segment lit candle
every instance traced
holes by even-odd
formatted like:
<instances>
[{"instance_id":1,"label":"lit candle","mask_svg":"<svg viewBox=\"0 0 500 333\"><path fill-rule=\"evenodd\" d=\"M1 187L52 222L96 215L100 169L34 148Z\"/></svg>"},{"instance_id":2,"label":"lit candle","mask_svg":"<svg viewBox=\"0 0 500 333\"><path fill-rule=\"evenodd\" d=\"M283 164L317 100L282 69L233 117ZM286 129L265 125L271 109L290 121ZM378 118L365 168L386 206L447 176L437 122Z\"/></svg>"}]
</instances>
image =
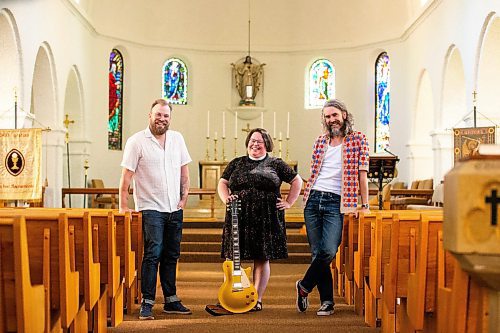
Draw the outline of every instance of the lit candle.
<instances>
[{"instance_id":1,"label":"lit candle","mask_svg":"<svg viewBox=\"0 0 500 333\"><path fill-rule=\"evenodd\" d=\"M214 139L217 140L217 136L218 134L216 131L214 134Z\"/></svg>"},{"instance_id":2,"label":"lit candle","mask_svg":"<svg viewBox=\"0 0 500 333\"><path fill-rule=\"evenodd\" d=\"M222 118L222 138L224 139L226 137L225 132L225 111L223 111Z\"/></svg>"},{"instance_id":3,"label":"lit candle","mask_svg":"<svg viewBox=\"0 0 500 333\"><path fill-rule=\"evenodd\" d=\"M235 123L234 134L234 138L237 139L238 135L238 120L237 122L238 117L238 113L236 110L235 115Z\"/></svg>"},{"instance_id":4,"label":"lit candle","mask_svg":"<svg viewBox=\"0 0 500 333\"><path fill-rule=\"evenodd\" d=\"M281 142L282 138L282 133L280 130L279 135L279 139Z\"/></svg>"},{"instance_id":5,"label":"lit candle","mask_svg":"<svg viewBox=\"0 0 500 333\"><path fill-rule=\"evenodd\" d=\"M276 136L276 112L273 112L273 137L275 140Z\"/></svg>"},{"instance_id":6,"label":"lit candle","mask_svg":"<svg viewBox=\"0 0 500 333\"><path fill-rule=\"evenodd\" d=\"M286 138L288 139L290 138L289 134L290 122L290 114L288 111L287 116L287 127Z\"/></svg>"},{"instance_id":7,"label":"lit candle","mask_svg":"<svg viewBox=\"0 0 500 333\"><path fill-rule=\"evenodd\" d=\"M263 126L264 122L264 117L263 112L261 112L260 126L261 128L265 127Z\"/></svg>"},{"instance_id":8,"label":"lit candle","mask_svg":"<svg viewBox=\"0 0 500 333\"><path fill-rule=\"evenodd\" d=\"M209 138L210 136L210 112L208 109L207 114L207 133L206 137Z\"/></svg>"}]
</instances>

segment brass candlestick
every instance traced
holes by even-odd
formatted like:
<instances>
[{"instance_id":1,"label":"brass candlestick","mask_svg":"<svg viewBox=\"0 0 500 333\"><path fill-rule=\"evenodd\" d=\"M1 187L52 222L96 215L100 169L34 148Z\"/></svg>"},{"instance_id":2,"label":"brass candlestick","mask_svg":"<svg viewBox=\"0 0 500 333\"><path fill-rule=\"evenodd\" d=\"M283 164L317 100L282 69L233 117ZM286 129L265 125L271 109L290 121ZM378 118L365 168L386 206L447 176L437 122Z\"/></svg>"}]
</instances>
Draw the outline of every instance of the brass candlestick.
<instances>
[{"instance_id":1,"label":"brass candlestick","mask_svg":"<svg viewBox=\"0 0 500 333\"><path fill-rule=\"evenodd\" d=\"M219 160L217 158L217 140L218 142L217 138L214 138L214 161L215 161Z\"/></svg>"},{"instance_id":2,"label":"brass candlestick","mask_svg":"<svg viewBox=\"0 0 500 333\"><path fill-rule=\"evenodd\" d=\"M227 159L225 155L225 138L223 135L222 140L222 160L223 162L227 161Z\"/></svg>"},{"instance_id":3,"label":"brass candlestick","mask_svg":"<svg viewBox=\"0 0 500 333\"><path fill-rule=\"evenodd\" d=\"M289 161L289 139L291 138L287 137L286 140L286 161Z\"/></svg>"},{"instance_id":4,"label":"brass candlestick","mask_svg":"<svg viewBox=\"0 0 500 333\"><path fill-rule=\"evenodd\" d=\"M209 144L210 138L208 135L206 138L206 153L205 160L208 161L210 160L209 153Z\"/></svg>"},{"instance_id":5,"label":"brass candlestick","mask_svg":"<svg viewBox=\"0 0 500 333\"><path fill-rule=\"evenodd\" d=\"M281 138L278 140L279 144L279 158L282 158L282 141L283 141Z\"/></svg>"},{"instance_id":6,"label":"brass candlestick","mask_svg":"<svg viewBox=\"0 0 500 333\"><path fill-rule=\"evenodd\" d=\"M237 137L235 137L234 140L234 156L236 159L237 155Z\"/></svg>"}]
</instances>

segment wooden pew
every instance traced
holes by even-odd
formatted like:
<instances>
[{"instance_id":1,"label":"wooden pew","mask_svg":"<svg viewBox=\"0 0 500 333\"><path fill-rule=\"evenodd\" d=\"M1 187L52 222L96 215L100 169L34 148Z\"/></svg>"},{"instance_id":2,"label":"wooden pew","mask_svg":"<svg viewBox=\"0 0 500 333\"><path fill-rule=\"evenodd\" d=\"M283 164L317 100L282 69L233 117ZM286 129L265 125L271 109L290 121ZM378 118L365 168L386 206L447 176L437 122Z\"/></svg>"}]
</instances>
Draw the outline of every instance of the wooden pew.
<instances>
[{"instance_id":1,"label":"wooden pew","mask_svg":"<svg viewBox=\"0 0 500 333\"><path fill-rule=\"evenodd\" d=\"M371 229L371 223L375 221L376 214L372 213L368 214L360 213L358 223L358 230L357 234L358 238L357 251L353 251L353 266L354 288L354 304L356 313L360 315L364 315L364 281L368 278L369 270L370 247L371 245L370 239Z\"/></svg>"},{"instance_id":2,"label":"wooden pew","mask_svg":"<svg viewBox=\"0 0 500 333\"><path fill-rule=\"evenodd\" d=\"M384 277L382 311L382 332L411 331L411 327L401 325L410 322L406 317L406 299L408 295L408 278L410 273L414 273L416 269L417 245L418 234L422 221L422 216L429 214L436 216L434 219L442 219L442 211L412 213L409 211L404 213L400 212L394 216L394 221L391 230L391 246L389 263L386 267L386 271Z\"/></svg>"},{"instance_id":3,"label":"wooden pew","mask_svg":"<svg viewBox=\"0 0 500 333\"><path fill-rule=\"evenodd\" d=\"M416 211L414 212L394 214L391 229L390 255L388 264L386 264L382 288L382 332L395 332L398 328L396 326L396 299L407 296L407 290L408 274L415 271L416 261L416 243L418 229L421 222L421 213Z\"/></svg>"},{"instance_id":4,"label":"wooden pew","mask_svg":"<svg viewBox=\"0 0 500 333\"><path fill-rule=\"evenodd\" d=\"M365 279L364 287L365 311L365 322L372 327L376 327L381 317L381 310L382 284L384 275L385 265L389 262L390 254L391 229L394 211L377 211L375 220L371 221L370 232L370 243L371 245L369 261L369 271L368 278Z\"/></svg>"},{"instance_id":5,"label":"wooden pew","mask_svg":"<svg viewBox=\"0 0 500 333\"><path fill-rule=\"evenodd\" d=\"M139 303L141 299L141 273L143 254L144 246L143 248L142 229L142 214L139 212L132 213L131 228L131 248L134 253L135 251L135 262L136 272L134 280L132 285L127 294L127 309L132 309L132 303Z\"/></svg>"},{"instance_id":6,"label":"wooden pew","mask_svg":"<svg viewBox=\"0 0 500 333\"><path fill-rule=\"evenodd\" d=\"M348 241L348 223L349 215L344 215L343 226L343 232L341 242L335 257L335 262L332 262L332 273L334 280L334 287L336 287L338 295L345 298L345 286L344 281L345 265L346 253Z\"/></svg>"},{"instance_id":7,"label":"wooden pew","mask_svg":"<svg viewBox=\"0 0 500 333\"><path fill-rule=\"evenodd\" d=\"M111 324L113 328L123 321L123 291L122 282L125 276L120 274L120 258L117 254L116 233L116 224L113 211L104 209L83 209L32 208L28 209L13 209L10 214L21 211L25 213L27 220L36 215L57 216L62 212L68 217L69 224L67 228L70 235L69 240L72 255L76 260L72 267L80 272L83 277L78 283L85 288L83 294L85 302L85 311L93 310L94 321L93 326L100 331L106 328L107 320L101 321L109 313L111 317ZM79 318L86 320L82 313L78 311ZM103 304L102 298L105 293L108 298ZM111 311L107 311L109 304ZM80 304L77 309L82 309ZM81 233L84 229L87 233ZM7 214L5 210L1 211ZM101 306L94 307L97 304Z\"/></svg>"},{"instance_id":8,"label":"wooden pew","mask_svg":"<svg viewBox=\"0 0 500 333\"><path fill-rule=\"evenodd\" d=\"M66 214L43 213L38 210L25 215L30 265L33 284L43 284L46 292L44 309L47 331L57 331L61 329L68 329L75 318L79 308L79 273L75 268L75 262L74 251L70 251L68 219ZM0 217L10 217L18 215L21 210L11 209L1 209Z\"/></svg>"},{"instance_id":9,"label":"wooden pew","mask_svg":"<svg viewBox=\"0 0 500 333\"><path fill-rule=\"evenodd\" d=\"M438 294L437 317L437 332L441 333L454 332L458 333L475 332L494 332L488 328L488 318L490 315L488 307L488 288L482 287L475 282L468 273L462 270L457 260L448 252L444 250L441 242L438 258Z\"/></svg>"},{"instance_id":10,"label":"wooden pew","mask_svg":"<svg viewBox=\"0 0 500 333\"><path fill-rule=\"evenodd\" d=\"M422 219L419 228L417 244L417 259L415 272L410 272L408 276L408 288L407 307L406 311L408 316L409 322L406 326L415 331L436 331L435 320L431 320L431 316L425 315L436 312L437 302L438 276L438 265L439 245L442 232L443 215L434 215L422 214ZM424 327L424 320L427 316L426 324Z\"/></svg>"},{"instance_id":11,"label":"wooden pew","mask_svg":"<svg viewBox=\"0 0 500 333\"><path fill-rule=\"evenodd\" d=\"M24 217L20 216L13 218L0 218L0 331L5 332L42 332L46 329L45 312L40 310L40 305L45 303L45 293L43 284L33 285L31 279L27 234Z\"/></svg>"},{"instance_id":12,"label":"wooden pew","mask_svg":"<svg viewBox=\"0 0 500 333\"><path fill-rule=\"evenodd\" d=\"M345 300L348 305L352 305L354 302L354 252L358 250L358 226L359 220L355 218L354 214L350 214L345 217L347 220L347 233L343 233L346 237L346 244L344 252L345 257L344 270L344 282Z\"/></svg>"}]
</instances>

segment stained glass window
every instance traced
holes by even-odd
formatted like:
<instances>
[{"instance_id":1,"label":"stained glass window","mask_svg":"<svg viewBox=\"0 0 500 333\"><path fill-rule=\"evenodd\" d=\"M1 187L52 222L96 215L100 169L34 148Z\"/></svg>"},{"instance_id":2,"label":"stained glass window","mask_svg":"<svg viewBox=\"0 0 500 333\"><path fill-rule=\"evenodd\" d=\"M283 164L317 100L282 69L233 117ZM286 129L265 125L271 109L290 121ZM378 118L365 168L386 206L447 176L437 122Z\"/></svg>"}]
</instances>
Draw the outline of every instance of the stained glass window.
<instances>
[{"instance_id":1,"label":"stained glass window","mask_svg":"<svg viewBox=\"0 0 500 333\"><path fill-rule=\"evenodd\" d=\"M376 111L375 118L375 152L382 152L384 149L389 147L390 135L390 127L389 129L390 121L390 69L389 56L384 51L377 58L375 66L375 95L376 99L375 104Z\"/></svg>"},{"instance_id":2,"label":"stained glass window","mask_svg":"<svg viewBox=\"0 0 500 333\"><path fill-rule=\"evenodd\" d=\"M327 100L330 99L335 98L335 69L333 65L329 60L323 59L319 59L312 64L309 71L309 86L308 107L322 107Z\"/></svg>"},{"instance_id":3,"label":"stained glass window","mask_svg":"<svg viewBox=\"0 0 500 333\"><path fill-rule=\"evenodd\" d=\"M123 58L121 54L117 49L113 49L110 54L109 63L109 99L108 130L108 149L113 150L122 150L122 144L123 98Z\"/></svg>"},{"instance_id":4,"label":"stained glass window","mask_svg":"<svg viewBox=\"0 0 500 333\"><path fill-rule=\"evenodd\" d=\"M187 92L188 74L187 67L183 61L177 58L169 58L165 63L163 67L163 97L173 104L187 104Z\"/></svg>"}]
</instances>

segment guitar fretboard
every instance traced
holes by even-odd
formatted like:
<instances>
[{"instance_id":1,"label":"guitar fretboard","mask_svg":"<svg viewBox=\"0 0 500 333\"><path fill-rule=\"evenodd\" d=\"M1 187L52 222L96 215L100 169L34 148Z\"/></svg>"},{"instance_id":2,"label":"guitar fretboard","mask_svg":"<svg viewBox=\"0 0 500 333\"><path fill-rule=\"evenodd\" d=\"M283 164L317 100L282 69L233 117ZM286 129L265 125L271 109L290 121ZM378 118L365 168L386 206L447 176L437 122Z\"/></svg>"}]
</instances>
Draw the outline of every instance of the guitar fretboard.
<instances>
[{"instance_id":1,"label":"guitar fretboard","mask_svg":"<svg viewBox=\"0 0 500 333\"><path fill-rule=\"evenodd\" d=\"M233 261L234 271L239 271L241 266L240 261L240 254L239 239L238 216L237 212L238 210L237 205L238 207L237 201L232 201L231 204L232 226L233 249Z\"/></svg>"}]
</instances>

